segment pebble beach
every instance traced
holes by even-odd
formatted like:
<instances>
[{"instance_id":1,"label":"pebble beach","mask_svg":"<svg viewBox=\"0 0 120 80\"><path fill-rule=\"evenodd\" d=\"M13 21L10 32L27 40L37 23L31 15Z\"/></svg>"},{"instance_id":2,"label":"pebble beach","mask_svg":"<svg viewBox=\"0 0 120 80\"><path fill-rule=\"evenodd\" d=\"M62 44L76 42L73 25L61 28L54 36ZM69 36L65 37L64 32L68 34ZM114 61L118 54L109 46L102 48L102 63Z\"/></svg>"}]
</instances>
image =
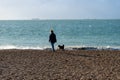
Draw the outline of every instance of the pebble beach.
<instances>
[{"instance_id":1,"label":"pebble beach","mask_svg":"<svg viewBox=\"0 0 120 80\"><path fill-rule=\"evenodd\" d=\"M69 50L61 51L63 50L58 50L55 52L53 52L49 50L22 50L13 49L9 50L0 50L0 80L120 80L120 51L118 50Z\"/></svg>"}]
</instances>

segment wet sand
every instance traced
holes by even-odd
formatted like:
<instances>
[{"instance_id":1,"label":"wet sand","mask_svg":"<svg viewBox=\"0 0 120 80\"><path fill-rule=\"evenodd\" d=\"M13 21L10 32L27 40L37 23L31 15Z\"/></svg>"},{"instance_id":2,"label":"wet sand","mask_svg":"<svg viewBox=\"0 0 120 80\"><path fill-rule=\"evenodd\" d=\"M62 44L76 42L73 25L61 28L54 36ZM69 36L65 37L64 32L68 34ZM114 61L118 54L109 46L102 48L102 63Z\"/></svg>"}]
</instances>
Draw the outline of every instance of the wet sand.
<instances>
[{"instance_id":1,"label":"wet sand","mask_svg":"<svg viewBox=\"0 0 120 80\"><path fill-rule=\"evenodd\" d=\"M64 51L58 50L55 52L54 52L47 50L0 50L0 80L120 80L120 51L116 50L66 50Z\"/></svg>"}]
</instances>

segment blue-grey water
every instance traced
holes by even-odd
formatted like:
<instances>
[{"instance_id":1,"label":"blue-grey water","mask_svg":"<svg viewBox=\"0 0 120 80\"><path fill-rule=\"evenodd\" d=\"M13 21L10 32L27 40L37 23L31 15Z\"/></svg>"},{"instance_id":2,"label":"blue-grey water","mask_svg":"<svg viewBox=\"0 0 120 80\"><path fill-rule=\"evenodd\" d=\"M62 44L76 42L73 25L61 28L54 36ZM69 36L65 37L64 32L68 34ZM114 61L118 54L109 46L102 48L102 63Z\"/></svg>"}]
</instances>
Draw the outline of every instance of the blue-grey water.
<instances>
[{"instance_id":1,"label":"blue-grey water","mask_svg":"<svg viewBox=\"0 0 120 80\"><path fill-rule=\"evenodd\" d=\"M87 19L85 20L0 20L0 49L41 49L50 48L51 46L49 42L49 38L50 30L53 29L57 37L57 42L55 45L57 49L57 45L62 44L60 45L64 44L67 47L90 47L105 48L109 48L120 49L120 20L101 20Z\"/></svg>"}]
</instances>

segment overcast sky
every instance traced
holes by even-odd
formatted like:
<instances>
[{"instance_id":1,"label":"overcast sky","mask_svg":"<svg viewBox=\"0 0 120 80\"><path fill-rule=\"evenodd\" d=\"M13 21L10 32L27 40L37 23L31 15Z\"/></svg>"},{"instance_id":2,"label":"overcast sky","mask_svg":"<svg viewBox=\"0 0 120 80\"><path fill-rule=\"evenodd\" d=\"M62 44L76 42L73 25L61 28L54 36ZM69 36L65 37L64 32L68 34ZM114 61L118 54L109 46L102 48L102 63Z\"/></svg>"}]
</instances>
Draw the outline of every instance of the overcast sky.
<instances>
[{"instance_id":1,"label":"overcast sky","mask_svg":"<svg viewBox=\"0 0 120 80\"><path fill-rule=\"evenodd\" d=\"M120 0L0 0L0 20L15 19L30 19L34 18L45 19L120 19Z\"/></svg>"}]
</instances>

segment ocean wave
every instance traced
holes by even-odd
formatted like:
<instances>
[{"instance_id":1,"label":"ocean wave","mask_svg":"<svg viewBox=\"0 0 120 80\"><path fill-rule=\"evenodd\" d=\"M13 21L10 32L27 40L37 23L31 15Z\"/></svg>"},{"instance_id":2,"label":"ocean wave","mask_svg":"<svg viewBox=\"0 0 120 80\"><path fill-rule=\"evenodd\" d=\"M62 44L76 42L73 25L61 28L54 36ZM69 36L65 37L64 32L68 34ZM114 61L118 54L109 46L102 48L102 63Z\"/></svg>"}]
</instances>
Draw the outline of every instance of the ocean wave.
<instances>
[{"instance_id":1,"label":"ocean wave","mask_svg":"<svg viewBox=\"0 0 120 80\"><path fill-rule=\"evenodd\" d=\"M115 46L117 47L113 46L70 46L65 49L72 50L120 50L120 46Z\"/></svg>"},{"instance_id":2,"label":"ocean wave","mask_svg":"<svg viewBox=\"0 0 120 80\"><path fill-rule=\"evenodd\" d=\"M21 46L9 45L1 45L0 48L0 50L5 49L37 49L41 50L46 49L44 48L46 47L42 48L38 46L35 47L31 46Z\"/></svg>"},{"instance_id":3,"label":"ocean wave","mask_svg":"<svg viewBox=\"0 0 120 80\"><path fill-rule=\"evenodd\" d=\"M113 46L65 46L65 49L68 50L120 50L120 46L115 46L117 47ZM23 46L9 45L0 45L0 50L7 49L29 49L42 50L47 50L51 48L50 46L43 46L45 47L37 46ZM54 48L58 49L57 46Z\"/></svg>"}]
</instances>

